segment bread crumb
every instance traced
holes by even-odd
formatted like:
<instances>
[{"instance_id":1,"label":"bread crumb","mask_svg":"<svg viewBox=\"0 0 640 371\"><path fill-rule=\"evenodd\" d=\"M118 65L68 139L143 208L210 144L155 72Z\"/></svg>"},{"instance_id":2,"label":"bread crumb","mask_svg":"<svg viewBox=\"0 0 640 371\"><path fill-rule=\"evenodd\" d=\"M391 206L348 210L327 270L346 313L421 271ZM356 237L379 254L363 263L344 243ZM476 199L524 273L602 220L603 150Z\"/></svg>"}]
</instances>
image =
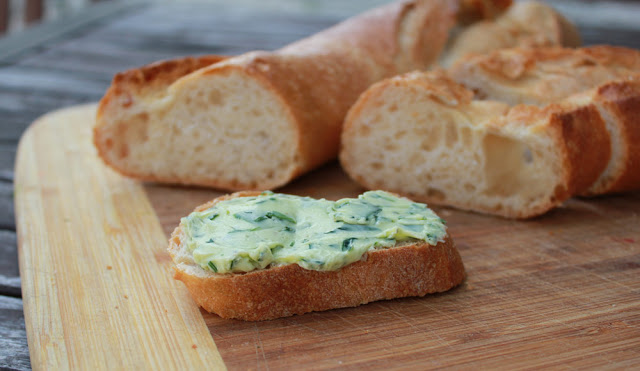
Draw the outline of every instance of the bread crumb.
<instances>
[{"instance_id":1,"label":"bread crumb","mask_svg":"<svg viewBox=\"0 0 640 371\"><path fill-rule=\"evenodd\" d=\"M193 349L196 349L197 347L196 343L195 345L194 343L192 346Z\"/></svg>"},{"instance_id":2,"label":"bread crumb","mask_svg":"<svg viewBox=\"0 0 640 371\"><path fill-rule=\"evenodd\" d=\"M128 296L126 295L123 296L125 297L123 298L128 299Z\"/></svg>"},{"instance_id":3,"label":"bread crumb","mask_svg":"<svg viewBox=\"0 0 640 371\"><path fill-rule=\"evenodd\" d=\"M106 267L107 270L112 270L112 266L108 265Z\"/></svg>"},{"instance_id":4,"label":"bread crumb","mask_svg":"<svg viewBox=\"0 0 640 371\"><path fill-rule=\"evenodd\" d=\"M118 306L116 304L115 309L118 309Z\"/></svg>"}]
</instances>

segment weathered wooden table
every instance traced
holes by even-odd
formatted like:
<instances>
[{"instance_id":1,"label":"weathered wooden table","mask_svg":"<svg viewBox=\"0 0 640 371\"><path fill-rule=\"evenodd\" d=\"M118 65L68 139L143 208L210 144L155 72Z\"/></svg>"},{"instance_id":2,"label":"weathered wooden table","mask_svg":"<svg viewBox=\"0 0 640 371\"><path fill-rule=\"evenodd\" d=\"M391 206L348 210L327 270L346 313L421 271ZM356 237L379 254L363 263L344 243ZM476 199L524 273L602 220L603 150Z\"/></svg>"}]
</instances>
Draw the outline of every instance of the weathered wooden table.
<instances>
[{"instance_id":1,"label":"weathered wooden table","mask_svg":"<svg viewBox=\"0 0 640 371\"><path fill-rule=\"evenodd\" d=\"M107 3L88 10L72 18L41 26L24 33L0 41L0 369L29 369L30 365L22 306L13 203L13 176L15 154L19 138L29 124L42 114L66 106L99 100L115 72L161 59L210 53L231 55L255 49L274 49L331 25L344 18L383 1L304 1L283 0L257 6L257 1L221 1L207 4L155 5L135 3ZM553 2L579 25L586 44L604 43L640 47L640 4L631 2Z\"/></svg>"}]
</instances>

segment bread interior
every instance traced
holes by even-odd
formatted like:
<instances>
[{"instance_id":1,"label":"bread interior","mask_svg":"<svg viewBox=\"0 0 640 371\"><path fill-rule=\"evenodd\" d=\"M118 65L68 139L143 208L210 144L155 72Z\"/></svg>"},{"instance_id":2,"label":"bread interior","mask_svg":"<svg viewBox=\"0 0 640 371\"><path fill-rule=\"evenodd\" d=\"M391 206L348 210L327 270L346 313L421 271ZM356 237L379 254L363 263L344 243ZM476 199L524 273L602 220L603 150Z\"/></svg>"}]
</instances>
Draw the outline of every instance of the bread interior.
<instances>
[{"instance_id":1,"label":"bread interior","mask_svg":"<svg viewBox=\"0 0 640 371\"><path fill-rule=\"evenodd\" d=\"M115 164L123 163L128 172L142 174L159 180L168 179L181 179L184 183L220 186L224 188L255 188L257 183L275 187L287 180L296 169L297 132L286 108L275 94L260 80L239 69L228 69L218 73L204 73L200 71L182 78L173 84L160 96L140 96L133 106L137 111L125 110L109 115L111 122L101 127L101 140L106 148L116 147L106 153Z\"/></svg>"},{"instance_id":2,"label":"bread interior","mask_svg":"<svg viewBox=\"0 0 640 371\"><path fill-rule=\"evenodd\" d=\"M426 202L444 203L464 208L485 210L511 216L522 210L531 210L553 200L555 188L562 182L557 151L548 137L532 135L529 128L507 128L503 122L500 129L491 127L510 108L505 104L489 101L474 101L464 108L435 99L428 91L408 92L412 87L389 87L380 91L381 95L370 99L347 129L342 160L356 179L369 187L392 190ZM351 168L350 163L359 164Z\"/></svg>"}]
</instances>

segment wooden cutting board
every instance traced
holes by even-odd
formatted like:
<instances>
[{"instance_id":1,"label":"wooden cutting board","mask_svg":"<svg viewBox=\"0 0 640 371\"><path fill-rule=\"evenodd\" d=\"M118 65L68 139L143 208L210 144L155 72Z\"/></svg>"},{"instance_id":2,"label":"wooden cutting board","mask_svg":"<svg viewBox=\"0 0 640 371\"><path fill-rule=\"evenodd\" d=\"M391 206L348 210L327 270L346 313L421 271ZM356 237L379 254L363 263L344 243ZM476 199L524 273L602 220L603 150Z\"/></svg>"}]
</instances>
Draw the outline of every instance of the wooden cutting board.
<instances>
[{"instance_id":1,"label":"wooden cutting board","mask_svg":"<svg viewBox=\"0 0 640 371\"><path fill-rule=\"evenodd\" d=\"M640 368L640 193L570 201L563 207L531 221L513 221L436 207L436 211L448 221L449 229L460 251L469 276L465 283L450 292L424 297L377 302L355 308L341 309L263 322L228 321L198 309L180 282L172 280L170 259L165 251L167 237L183 215L220 193L204 189L143 184L118 175L99 161L90 141L95 105L68 108L45 116L32 125L20 142L16 169L15 194L24 307L31 360L34 368L150 368L169 369L208 368L250 369L381 368L574 368ZM330 164L282 188L282 192L334 199L359 194L362 190L345 176L337 164Z\"/></svg>"}]
</instances>

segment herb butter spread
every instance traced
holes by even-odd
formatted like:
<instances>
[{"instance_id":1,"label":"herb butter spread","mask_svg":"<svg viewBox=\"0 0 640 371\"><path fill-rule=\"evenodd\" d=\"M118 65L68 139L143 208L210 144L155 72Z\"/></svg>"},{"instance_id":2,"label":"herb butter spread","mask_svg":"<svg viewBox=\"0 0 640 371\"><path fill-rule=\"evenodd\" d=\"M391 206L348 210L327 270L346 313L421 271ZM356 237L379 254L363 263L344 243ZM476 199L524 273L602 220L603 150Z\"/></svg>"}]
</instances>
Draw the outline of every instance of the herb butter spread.
<instances>
[{"instance_id":1,"label":"herb butter spread","mask_svg":"<svg viewBox=\"0 0 640 371\"><path fill-rule=\"evenodd\" d=\"M335 201L264 192L257 196L236 198L220 202L205 211L195 212L182 219L188 249L192 252L195 262L203 268L217 273L246 272L272 265L297 264L306 269L325 271L335 270L361 259L367 250L392 247L399 242L421 240L433 245L444 240L446 233L445 222L425 205L381 191L369 191L355 199L347 198Z\"/></svg>"}]
</instances>

